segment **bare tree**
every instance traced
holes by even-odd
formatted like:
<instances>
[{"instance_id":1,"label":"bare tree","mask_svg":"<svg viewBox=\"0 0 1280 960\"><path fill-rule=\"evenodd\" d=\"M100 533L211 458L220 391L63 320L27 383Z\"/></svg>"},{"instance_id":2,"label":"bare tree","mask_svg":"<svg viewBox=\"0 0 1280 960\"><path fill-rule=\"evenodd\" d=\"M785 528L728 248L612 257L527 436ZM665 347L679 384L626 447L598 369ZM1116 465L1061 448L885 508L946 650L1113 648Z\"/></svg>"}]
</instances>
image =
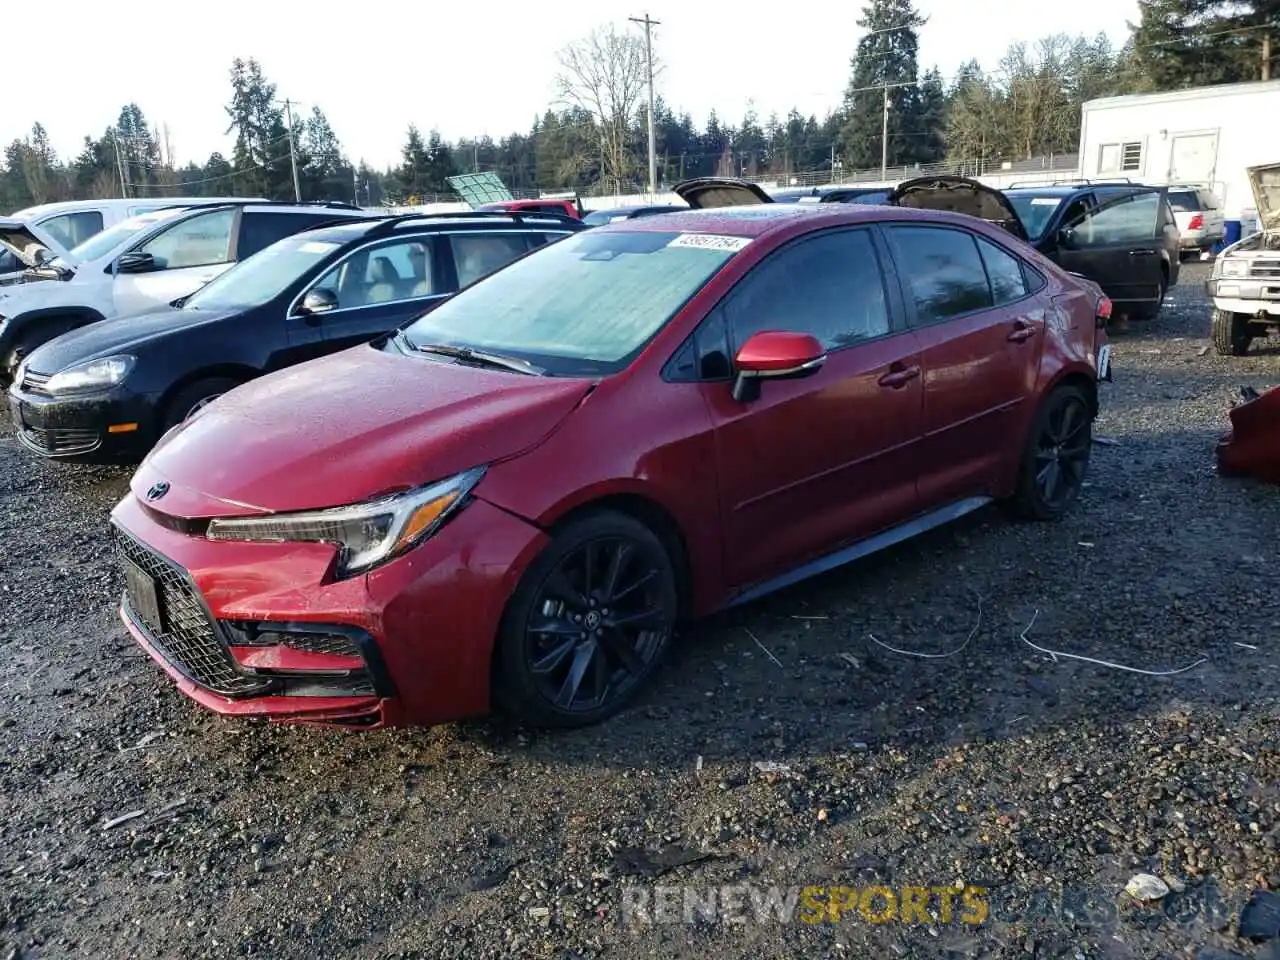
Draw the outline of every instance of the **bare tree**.
<instances>
[{"instance_id":1,"label":"bare tree","mask_svg":"<svg viewBox=\"0 0 1280 960\"><path fill-rule=\"evenodd\" d=\"M647 92L647 65L644 39L632 33L621 33L612 25L595 29L586 37L563 48L557 56L560 69L556 78L557 91L563 104L584 110L591 115L599 145L604 175L622 182L636 167L631 141L631 125Z\"/></svg>"}]
</instances>

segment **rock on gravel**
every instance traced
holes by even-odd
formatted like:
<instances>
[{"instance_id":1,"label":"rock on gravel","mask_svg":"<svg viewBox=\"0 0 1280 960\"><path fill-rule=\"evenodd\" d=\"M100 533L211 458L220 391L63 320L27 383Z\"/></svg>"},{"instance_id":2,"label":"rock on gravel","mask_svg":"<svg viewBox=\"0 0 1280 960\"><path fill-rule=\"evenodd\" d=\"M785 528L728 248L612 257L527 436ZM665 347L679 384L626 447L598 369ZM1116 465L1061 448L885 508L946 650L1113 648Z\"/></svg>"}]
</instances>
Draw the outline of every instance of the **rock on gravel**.
<instances>
[{"instance_id":1,"label":"rock on gravel","mask_svg":"<svg viewBox=\"0 0 1280 960\"><path fill-rule=\"evenodd\" d=\"M0 957L32 957L620 957L1263 957L1275 942L1239 936L1240 912L1253 890L1280 890L1280 609L1275 600L1280 491L1215 476L1212 451L1239 385L1280 382L1280 347L1260 344L1244 359L1210 352L1203 265L1186 264L1162 317L1115 335L1115 381L1105 393L1089 488L1063 523L1020 526L991 511L690 630L659 685L632 710L595 730L557 734L517 730L498 720L408 732L338 733L220 720L189 704L123 633L112 610L121 585L104 532L108 510L127 489L127 472L37 463L0 431ZM1136 902L1123 889L1140 872L1169 887L1158 901ZM929 660L891 652L868 635L896 649L955 655ZM1048 655L1027 643L1132 669Z\"/></svg>"}]
</instances>

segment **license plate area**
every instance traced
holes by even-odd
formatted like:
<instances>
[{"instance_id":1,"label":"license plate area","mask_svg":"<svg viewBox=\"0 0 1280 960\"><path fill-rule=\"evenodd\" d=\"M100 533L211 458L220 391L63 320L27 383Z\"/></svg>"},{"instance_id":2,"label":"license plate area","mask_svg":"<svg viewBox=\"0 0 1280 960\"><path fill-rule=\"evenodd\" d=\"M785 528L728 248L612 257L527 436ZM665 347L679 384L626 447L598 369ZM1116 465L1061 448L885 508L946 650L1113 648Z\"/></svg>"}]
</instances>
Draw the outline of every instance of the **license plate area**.
<instances>
[{"instance_id":1,"label":"license plate area","mask_svg":"<svg viewBox=\"0 0 1280 960\"><path fill-rule=\"evenodd\" d=\"M133 562L126 559L124 565L126 584L126 591L130 607L138 618L151 630L158 633L165 632L160 594L155 578Z\"/></svg>"},{"instance_id":2,"label":"license plate area","mask_svg":"<svg viewBox=\"0 0 1280 960\"><path fill-rule=\"evenodd\" d=\"M1097 366L1097 379L1101 381L1106 381L1110 382L1112 378L1110 362L1111 354L1111 344L1104 344L1098 351L1096 366Z\"/></svg>"}]
</instances>

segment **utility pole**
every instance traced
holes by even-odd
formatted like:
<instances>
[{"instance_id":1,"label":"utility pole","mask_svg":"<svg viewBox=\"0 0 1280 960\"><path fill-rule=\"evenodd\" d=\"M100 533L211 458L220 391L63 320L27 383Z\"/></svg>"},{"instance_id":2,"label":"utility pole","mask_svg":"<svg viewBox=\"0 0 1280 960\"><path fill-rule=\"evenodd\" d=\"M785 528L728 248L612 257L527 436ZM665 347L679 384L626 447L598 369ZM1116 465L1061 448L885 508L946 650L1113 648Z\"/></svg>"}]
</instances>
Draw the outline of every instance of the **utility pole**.
<instances>
[{"instance_id":1,"label":"utility pole","mask_svg":"<svg viewBox=\"0 0 1280 960\"><path fill-rule=\"evenodd\" d=\"M1262 36L1262 49L1261 80L1266 81L1271 79L1271 66L1270 62L1272 58L1271 49L1271 36L1269 28Z\"/></svg>"},{"instance_id":2,"label":"utility pole","mask_svg":"<svg viewBox=\"0 0 1280 960\"><path fill-rule=\"evenodd\" d=\"M888 93L889 86L886 84L883 89L882 146L882 181L887 179L888 135L889 113L890 107Z\"/></svg>"},{"instance_id":3,"label":"utility pole","mask_svg":"<svg viewBox=\"0 0 1280 960\"><path fill-rule=\"evenodd\" d=\"M118 128L112 128L112 137L117 163L118 172L120 177L121 189L121 198L128 198L124 165L120 148Z\"/></svg>"},{"instance_id":4,"label":"utility pole","mask_svg":"<svg viewBox=\"0 0 1280 960\"><path fill-rule=\"evenodd\" d=\"M295 142L291 106L291 102L287 97L284 102L286 113L287 126L293 182L296 202L301 202L301 195Z\"/></svg>"},{"instance_id":5,"label":"utility pole","mask_svg":"<svg viewBox=\"0 0 1280 960\"><path fill-rule=\"evenodd\" d=\"M655 111L654 76L651 31L652 26L660 25L660 21L652 20L646 12L643 18L629 17L630 22L642 23L645 28L645 33L648 91L648 143L649 189L650 195L657 195Z\"/></svg>"}]
</instances>

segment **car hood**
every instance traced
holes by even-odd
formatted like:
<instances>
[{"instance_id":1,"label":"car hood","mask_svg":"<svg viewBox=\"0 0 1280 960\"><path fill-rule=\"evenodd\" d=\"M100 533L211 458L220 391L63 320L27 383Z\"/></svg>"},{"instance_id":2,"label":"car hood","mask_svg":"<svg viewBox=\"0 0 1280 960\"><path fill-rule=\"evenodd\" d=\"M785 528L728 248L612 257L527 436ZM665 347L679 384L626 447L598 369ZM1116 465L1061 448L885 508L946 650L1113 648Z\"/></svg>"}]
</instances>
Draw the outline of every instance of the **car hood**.
<instances>
[{"instance_id":1,"label":"car hood","mask_svg":"<svg viewBox=\"0 0 1280 960\"><path fill-rule=\"evenodd\" d=\"M775 202L773 198L757 184L742 179L717 177L703 177L686 180L674 185L673 191L692 208L701 209Z\"/></svg>"},{"instance_id":2,"label":"car hood","mask_svg":"<svg viewBox=\"0 0 1280 960\"><path fill-rule=\"evenodd\" d=\"M27 360L27 369L40 374L51 375L74 364L107 356L132 353L140 345L160 335L186 331L233 316L238 311L202 312L165 307L150 312L88 324L61 335L32 351Z\"/></svg>"},{"instance_id":3,"label":"car hood","mask_svg":"<svg viewBox=\"0 0 1280 960\"><path fill-rule=\"evenodd\" d=\"M971 178L945 175L914 178L898 184L889 194L884 202L894 206L957 212L992 222L1024 241L1029 240L1025 227L1009 200L998 190Z\"/></svg>"},{"instance_id":4,"label":"car hood","mask_svg":"<svg viewBox=\"0 0 1280 960\"><path fill-rule=\"evenodd\" d=\"M1280 162L1247 168L1247 173L1255 200L1262 229L1280 229Z\"/></svg>"},{"instance_id":5,"label":"car hood","mask_svg":"<svg viewBox=\"0 0 1280 960\"><path fill-rule=\"evenodd\" d=\"M516 456L543 441L592 389L595 381L520 375L407 356L363 345L254 379L219 398L163 437L136 471L130 486L139 497L158 480L171 484L163 506L166 512L189 518L325 508L352 503L441 479L466 469Z\"/></svg>"},{"instance_id":6,"label":"car hood","mask_svg":"<svg viewBox=\"0 0 1280 960\"><path fill-rule=\"evenodd\" d=\"M36 225L18 219L0 218L0 245L9 250L27 267L36 267L40 261L36 255L41 249L49 251L50 255L66 256L67 251L45 231Z\"/></svg>"}]
</instances>

